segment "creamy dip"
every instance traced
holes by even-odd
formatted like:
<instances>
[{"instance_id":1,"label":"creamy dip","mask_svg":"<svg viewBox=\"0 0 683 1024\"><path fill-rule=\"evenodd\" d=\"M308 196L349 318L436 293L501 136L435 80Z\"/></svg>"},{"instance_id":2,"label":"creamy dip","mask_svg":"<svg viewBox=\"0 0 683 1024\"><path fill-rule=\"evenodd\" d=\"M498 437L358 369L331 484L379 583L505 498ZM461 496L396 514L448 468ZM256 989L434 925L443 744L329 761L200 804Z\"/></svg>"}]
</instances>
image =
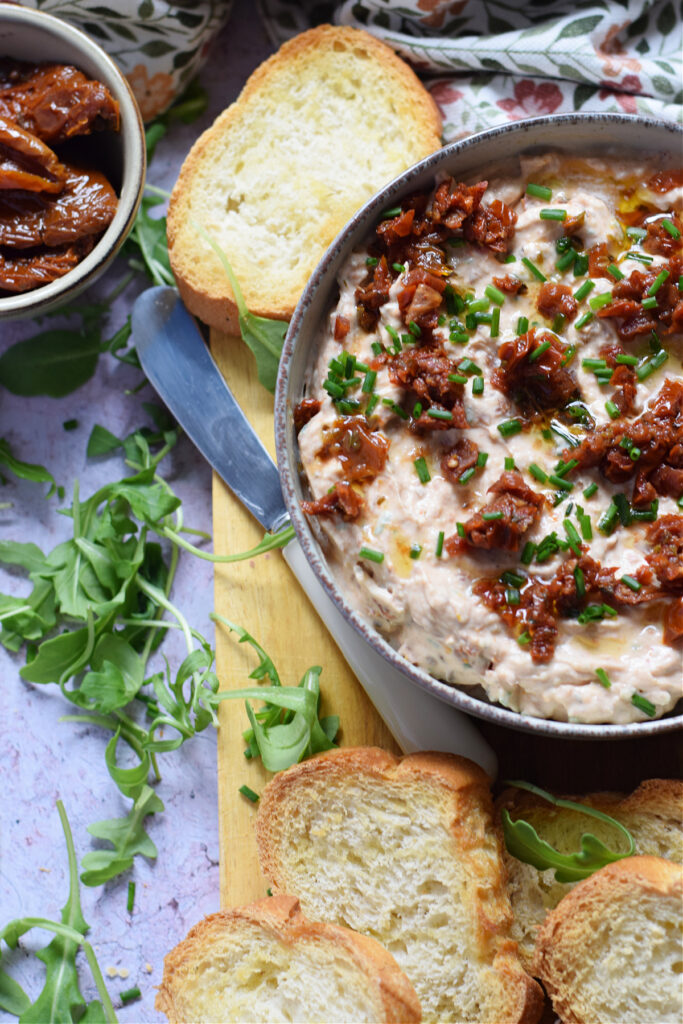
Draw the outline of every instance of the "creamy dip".
<instances>
[{"instance_id":1,"label":"creamy dip","mask_svg":"<svg viewBox=\"0 0 683 1024\"><path fill-rule=\"evenodd\" d=\"M517 220L505 254L456 236L442 245L449 286L429 343L445 350L460 381L466 426L420 432L414 393L389 379L398 334L401 349L424 342L411 334L398 301L412 268L410 262L393 266L388 299L380 305L375 325L359 314L356 290L368 281L378 260L376 238L350 256L339 277L340 300L328 319L305 395L321 404L299 432L300 456L313 499L321 499L345 477L345 466L328 444L342 415L370 413L364 421L388 443L386 461L380 472L352 485L364 505L354 518L337 511L315 517L326 536L327 556L347 596L405 658L443 681L464 686L482 686L491 700L527 715L584 723L639 721L665 714L683 694L683 648L680 635L664 643L664 624L674 602L683 602L678 584L640 605L618 603L607 596L577 603L577 612L558 616L552 656L538 660L529 650L533 624L507 621L478 595L476 580L497 581L507 571L512 613L520 591L537 580L549 582L563 562L582 552L639 590L651 549L647 519L630 520L633 479L612 483L596 466L556 472L562 454L605 425L625 426L651 408L666 381L680 381L683 338L679 331L619 339L619 318L597 316L616 284L634 272L667 267L671 254L654 251L641 236L649 222L666 220L681 251L674 220L683 203L683 188L672 183L649 186L657 166L546 155L521 160L519 166L491 176L482 203L501 200L515 211ZM520 318L561 344L579 391L569 403L531 415L516 395L495 387L492 378L501 365L499 348L523 333ZM544 501L540 513L513 550L459 545L464 523L493 500L490 488L512 467ZM614 405L615 389L606 379L604 350L618 343L635 371L635 397L624 417ZM572 320L538 312L541 278L568 286L579 304ZM476 444L480 463L459 482L444 475L441 458L462 437ZM347 374L358 381L339 398L325 389L346 351L366 368ZM590 278L585 253L606 242L611 272ZM651 518L683 514L680 493L658 493ZM507 274L523 285L517 294L489 287ZM553 532L561 547L542 559L532 555ZM626 520L614 516L614 494L626 495ZM563 241L565 221L573 229L571 245ZM513 420L522 426L498 429Z\"/></svg>"}]
</instances>

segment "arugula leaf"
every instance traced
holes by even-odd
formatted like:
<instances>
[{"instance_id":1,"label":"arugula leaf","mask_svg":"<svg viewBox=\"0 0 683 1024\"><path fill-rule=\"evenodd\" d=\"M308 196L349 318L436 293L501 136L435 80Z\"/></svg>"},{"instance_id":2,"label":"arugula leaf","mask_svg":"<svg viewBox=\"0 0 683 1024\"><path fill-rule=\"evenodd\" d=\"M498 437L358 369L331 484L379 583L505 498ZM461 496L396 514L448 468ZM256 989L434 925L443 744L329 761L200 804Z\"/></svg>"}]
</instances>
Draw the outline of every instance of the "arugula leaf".
<instances>
[{"instance_id":1,"label":"arugula leaf","mask_svg":"<svg viewBox=\"0 0 683 1024\"><path fill-rule=\"evenodd\" d=\"M0 540L0 563L19 566L30 572L39 570L45 565L45 557L42 551L33 542L17 542Z\"/></svg>"},{"instance_id":2,"label":"arugula leaf","mask_svg":"<svg viewBox=\"0 0 683 1024\"><path fill-rule=\"evenodd\" d=\"M248 310L237 279L224 251L202 226L192 220L194 227L215 253L220 261L227 276L237 305L240 329L243 341L248 345L256 360L258 377L261 384L274 393L281 353L288 326L287 322L260 317L253 314Z\"/></svg>"},{"instance_id":3,"label":"arugula leaf","mask_svg":"<svg viewBox=\"0 0 683 1024\"><path fill-rule=\"evenodd\" d=\"M86 453L89 458L109 454L113 451L122 447L122 441L105 428L98 424L95 424L88 440Z\"/></svg>"},{"instance_id":4,"label":"arugula leaf","mask_svg":"<svg viewBox=\"0 0 683 1024\"><path fill-rule=\"evenodd\" d=\"M19 1016L22 1024L64 1024L81 1020L104 1021L108 1024L115 1024L116 1017L92 948L83 938L89 927L83 916L80 898L77 863L71 830L61 801L56 802L66 842L69 868L69 894L61 914L61 924L39 917L27 917L9 922L0 932L0 937L11 949L16 948L19 938L33 927L43 928L54 933L54 937L47 946L35 954L46 966L44 987L33 1004L18 984L5 971L0 971L0 1006L9 1012ZM84 948L102 1002L95 1000L87 1006L81 992L76 964L76 955L80 945Z\"/></svg>"},{"instance_id":5,"label":"arugula leaf","mask_svg":"<svg viewBox=\"0 0 683 1024\"><path fill-rule=\"evenodd\" d=\"M170 266L166 238L166 216L150 217L150 210L164 202L164 196L145 194L142 199L132 230L122 250L132 257L130 265L145 272L156 285L174 285L175 281ZM142 258L142 263L137 262L137 248Z\"/></svg>"},{"instance_id":6,"label":"arugula leaf","mask_svg":"<svg viewBox=\"0 0 683 1024\"><path fill-rule=\"evenodd\" d=\"M58 489L53 476L45 467L35 464L24 462L16 458L12 453L9 445L5 439L0 439L0 464L4 465L15 475L23 479L35 482L48 482L51 486L45 497L49 497Z\"/></svg>"},{"instance_id":7,"label":"arugula leaf","mask_svg":"<svg viewBox=\"0 0 683 1024\"><path fill-rule=\"evenodd\" d=\"M109 841L112 845L112 849L100 849L89 852L83 858L81 880L84 884L91 887L103 884L131 867L135 855L140 854L150 859L157 858L157 848L143 827L144 818L149 814L164 811L164 804L148 784L140 786L129 814L124 818L110 819L101 821L88 826L88 831L96 838Z\"/></svg>"},{"instance_id":8,"label":"arugula leaf","mask_svg":"<svg viewBox=\"0 0 683 1024\"><path fill-rule=\"evenodd\" d=\"M533 826L524 819L518 819L513 822L506 808L502 813L503 830L506 847L512 856L541 870L555 868L555 879L562 883L574 882L587 877L603 866L635 854L635 845L632 835L619 821L604 813L587 805L555 797L543 789L522 781L512 781L507 784L532 792L556 806L574 810L603 821L611 825L626 838L629 847L626 853L618 853L610 849L599 839L590 833L583 833L580 840L580 850L571 854L561 854L547 842L539 837Z\"/></svg>"},{"instance_id":9,"label":"arugula leaf","mask_svg":"<svg viewBox=\"0 0 683 1024\"><path fill-rule=\"evenodd\" d=\"M45 395L57 398L63 397L75 390L92 377L96 368L100 351L100 341L99 330L93 329L78 331L63 329L52 329L15 343L0 358L0 383L15 395L28 396Z\"/></svg>"}]
</instances>

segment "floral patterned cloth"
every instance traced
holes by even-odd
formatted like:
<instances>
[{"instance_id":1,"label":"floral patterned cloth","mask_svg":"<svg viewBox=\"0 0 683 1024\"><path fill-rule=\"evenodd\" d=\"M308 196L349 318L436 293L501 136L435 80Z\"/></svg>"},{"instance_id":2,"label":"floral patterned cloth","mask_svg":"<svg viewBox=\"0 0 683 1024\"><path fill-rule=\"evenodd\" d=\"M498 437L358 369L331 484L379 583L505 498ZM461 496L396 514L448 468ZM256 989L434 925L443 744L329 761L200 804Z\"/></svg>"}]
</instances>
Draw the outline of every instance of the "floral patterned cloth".
<instances>
[{"instance_id":1,"label":"floral patterned cloth","mask_svg":"<svg viewBox=\"0 0 683 1024\"><path fill-rule=\"evenodd\" d=\"M206 59L212 38L226 20L230 11L231 0L117 0L107 3L102 0L19 0L24 6L36 8L71 22L92 37L117 63L128 79L138 102L144 120L149 120L161 114L190 82Z\"/></svg>"},{"instance_id":2,"label":"floral patterned cloth","mask_svg":"<svg viewBox=\"0 0 683 1024\"><path fill-rule=\"evenodd\" d=\"M444 141L451 141L500 123L546 114L582 110L642 113L668 120L681 120L683 98L683 25L680 0L483 0L347 0L343 3L302 3L298 0L260 0L260 11L273 40L278 43L313 24L326 20L364 28L386 41L423 76L442 113Z\"/></svg>"}]
</instances>

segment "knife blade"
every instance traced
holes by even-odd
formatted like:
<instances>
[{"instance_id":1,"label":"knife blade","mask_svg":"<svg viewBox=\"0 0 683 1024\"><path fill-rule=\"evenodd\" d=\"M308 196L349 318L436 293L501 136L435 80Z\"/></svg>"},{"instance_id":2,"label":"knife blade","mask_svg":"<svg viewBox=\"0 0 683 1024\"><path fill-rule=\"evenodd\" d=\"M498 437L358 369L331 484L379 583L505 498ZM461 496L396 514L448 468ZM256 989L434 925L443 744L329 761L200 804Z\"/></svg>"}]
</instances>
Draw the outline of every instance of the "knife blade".
<instances>
[{"instance_id":1,"label":"knife blade","mask_svg":"<svg viewBox=\"0 0 683 1024\"><path fill-rule=\"evenodd\" d=\"M135 302L132 315L133 338L143 370L178 422L233 493L267 530L276 530L289 522L276 466L256 435L213 360L194 319L189 315L174 288L160 286L143 292ZM404 753L424 749L457 753L475 760L494 779L498 764L494 752L465 714L417 687L358 635L329 597L305 557L296 538L282 549L283 556L336 642L339 649Z\"/></svg>"}]
</instances>

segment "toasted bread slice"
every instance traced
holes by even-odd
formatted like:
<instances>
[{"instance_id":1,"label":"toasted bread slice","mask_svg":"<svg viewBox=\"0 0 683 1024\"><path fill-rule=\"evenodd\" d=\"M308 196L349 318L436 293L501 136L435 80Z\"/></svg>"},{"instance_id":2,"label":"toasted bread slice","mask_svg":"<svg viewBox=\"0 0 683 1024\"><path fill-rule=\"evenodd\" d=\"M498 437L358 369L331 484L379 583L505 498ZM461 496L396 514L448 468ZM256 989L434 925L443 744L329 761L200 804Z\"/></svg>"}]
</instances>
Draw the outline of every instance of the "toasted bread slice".
<instances>
[{"instance_id":1,"label":"toasted bread slice","mask_svg":"<svg viewBox=\"0 0 683 1024\"><path fill-rule=\"evenodd\" d=\"M683 864L683 782L676 780L652 780L645 781L629 796L611 793L599 793L570 798L600 810L622 823L633 835L637 853L663 857ZM553 870L540 871L531 865L522 862L503 851L508 877L508 888L514 919L512 934L518 943L523 962L527 970L531 969L538 930L546 916L572 888L572 883L563 884L556 881ZM532 793L517 789L509 789L502 794L495 805L498 817L505 807L513 820L523 818L532 824L540 836L562 853L569 853L579 849L580 835L590 831L616 852L627 848L614 828L598 820L567 809L555 807Z\"/></svg>"},{"instance_id":2,"label":"toasted bread slice","mask_svg":"<svg viewBox=\"0 0 683 1024\"><path fill-rule=\"evenodd\" d=\"M647 856L634 856L609 865L577 884L550 913L540 931L534 967L550 995L554 1009L565 1024L678 1024L683 1016L683 869L669 860Z\"/></svg>"},{"instance_id":3,"label":"toasted bread slice","mask_svg":"<svg viewBox=\"0 0 683 1024\"><path fill-rule=\"evenodd\" d=\"M252 74L239 97L196 142L185 161L172 194L167 221L170 260L184 304L204 322L232 333L238 332L237 308L220 262L191 221L200 223L226 252L251 312L278 319L289 319L310 274L330 242L359 207L384 184L440 146L441 121L435 103L409 67L387 45L362 30L325 25L309 30L288 42Z\"/></svg>"},{"instance_id":4,"label":"toasted bread slice","mask_svg":"<svg viewBox=\"0 0 683 1024\"><path fill-rule=\"evenodd\" d=\"M182 1022L221 1024L246 1021L347 1022L420 1022L420 1007L413 988L395 961L377 942L340 927L306 921L294 897L278 895L248 906L210 915L192 929L186 938L166 956L162 981L155 1002L156 1009L166 1014L171 1024Z\"/></svg>"},{"instance_id":5,"label":"toasted bread slice","mask_svg":"<svg viewBox=\"0 0 683 1024\"><path fill-rule=\"evenodd\" d=\"M493 825L488 778L478 766L464 758L435 753L421 753L399 758L375 748L339 749L277 774L262 792L256 824L257 840L262 869L277 891L295 893L309 919L336 922L377 939L393 954L416 988L425 1022L536 1022L542 1006L541 988L522 970L514 942L510 939L511 913L505 890L500 845Z\"/></svg>"}]
</instances>

